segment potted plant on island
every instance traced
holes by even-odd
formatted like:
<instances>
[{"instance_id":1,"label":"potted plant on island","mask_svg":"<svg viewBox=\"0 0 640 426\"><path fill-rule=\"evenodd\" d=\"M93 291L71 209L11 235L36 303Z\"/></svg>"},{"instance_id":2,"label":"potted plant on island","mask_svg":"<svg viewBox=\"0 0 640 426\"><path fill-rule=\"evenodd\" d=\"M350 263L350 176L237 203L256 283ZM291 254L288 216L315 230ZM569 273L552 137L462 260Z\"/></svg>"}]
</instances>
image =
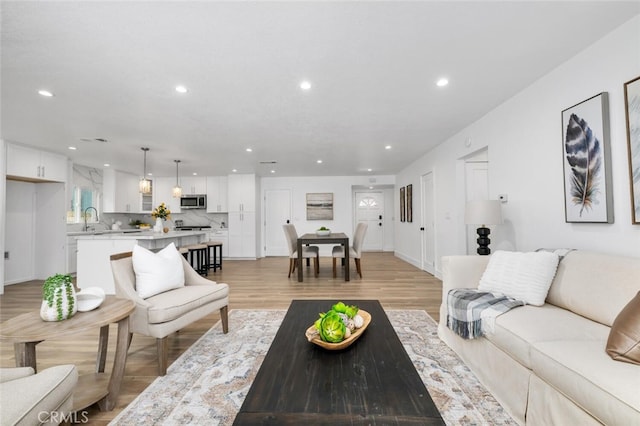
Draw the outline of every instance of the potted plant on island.
<instances>
[{"instance_id":1,"label":"potted plant on island","mask_svg":"<svg viewBox=\"0 0 640 426\"><path fill-rule=\"evenodd\" d=\"M166 206L163 201L150 215L157 220L154 226L154 232L158 233L162 233L164 231L163 220L169 220L170 218L171 212Z\"/></svg>"},{"instance_id":2,"label":"potted plant on island","mask_svg":"<svg viewBox=\"0 0 640 426\"><path fill-rule=\"evenodd\" d=\"M71 275L67 274L56 274L47 278L43 285L43 299L40 312L41 318L45 321L61 321L72 317L77 311L77 298L73 284Z\"/></svg>"}]
</instances>

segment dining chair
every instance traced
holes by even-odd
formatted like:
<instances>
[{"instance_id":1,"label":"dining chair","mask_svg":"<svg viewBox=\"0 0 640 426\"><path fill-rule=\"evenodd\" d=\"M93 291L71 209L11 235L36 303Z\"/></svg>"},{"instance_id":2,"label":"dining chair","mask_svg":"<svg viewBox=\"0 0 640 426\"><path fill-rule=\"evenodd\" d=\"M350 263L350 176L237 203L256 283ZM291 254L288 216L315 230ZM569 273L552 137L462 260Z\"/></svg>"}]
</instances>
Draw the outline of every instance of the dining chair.
<instances>
[{"instance_id":1,"label":"dining chair","mask_svg":"<svg viewBox=\"0 0 640 426\"><path fill-rule=\"evenodd\" d=\"M288 278L294 272L296 267L298 258L297 247L298 234L293 224L284 224L283 227L289 250L289 271ZM319 272L319 248L316 246L303 246L302 257L305 259L314 258L314 276L317 277Z\"/></svg>"},{"instance_id":2,"label":"dining chair","mask_svg":"<svg viewBox=\"0 0 640 426\"><path fill-rule=\"evenodd\" d=\"M362 249L363 243L368 226L365 222L359 222L356 227L353 238L353 245L349 247L349 259L354 258L357 272L362 279L361 261ZM333 264L333 277L336 278L336 262L338 258L343 259L345 258L345 246L334 246L332 250Z\"/></svg>"}]
</instances>

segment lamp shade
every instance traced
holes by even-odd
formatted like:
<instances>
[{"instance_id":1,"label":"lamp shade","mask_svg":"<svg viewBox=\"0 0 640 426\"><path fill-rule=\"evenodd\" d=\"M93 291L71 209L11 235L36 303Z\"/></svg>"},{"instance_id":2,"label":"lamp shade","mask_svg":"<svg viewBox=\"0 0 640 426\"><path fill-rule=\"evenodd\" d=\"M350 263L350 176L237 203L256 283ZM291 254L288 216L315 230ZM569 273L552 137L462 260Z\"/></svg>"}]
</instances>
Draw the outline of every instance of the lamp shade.
<instances>
[{"instance_id":1,"label":"lamp shade","mask_svg":"<svg viewBox=\"0 0 640 426\"><path fill-rule=\"evenodd\" d=\"M502 223L501 204L499 200L475 200L473 201L468 201L465 210L465 223L471 225L496 225Z\"/></svg>"}]
</instances>

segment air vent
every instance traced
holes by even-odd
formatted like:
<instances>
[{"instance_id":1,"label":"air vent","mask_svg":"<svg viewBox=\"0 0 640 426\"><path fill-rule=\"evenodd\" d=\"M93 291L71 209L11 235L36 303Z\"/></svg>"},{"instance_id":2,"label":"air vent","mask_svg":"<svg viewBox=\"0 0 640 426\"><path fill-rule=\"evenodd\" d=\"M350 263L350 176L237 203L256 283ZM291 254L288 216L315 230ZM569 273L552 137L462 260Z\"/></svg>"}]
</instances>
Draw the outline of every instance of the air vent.
<instances>
[{"instance_id":1,"label":"air vent","mask_svg":"<svg viewBox=\"0 0 640 426\"><path fill-rule=\"evenodd\" d=\"M104 143L108 142L108 140L104 138L80 138L80 141L85 142L95 142Z\"/></svg>"},{"instance_id":2,"label":"air vent","mask_svg":"<svg viewBox=\"0 0 640 426\"><path fill-rule=\"evenodd\" d=\"M277 161L260 161L260 164L277 164Z\"/></svg>"}]
</instances>

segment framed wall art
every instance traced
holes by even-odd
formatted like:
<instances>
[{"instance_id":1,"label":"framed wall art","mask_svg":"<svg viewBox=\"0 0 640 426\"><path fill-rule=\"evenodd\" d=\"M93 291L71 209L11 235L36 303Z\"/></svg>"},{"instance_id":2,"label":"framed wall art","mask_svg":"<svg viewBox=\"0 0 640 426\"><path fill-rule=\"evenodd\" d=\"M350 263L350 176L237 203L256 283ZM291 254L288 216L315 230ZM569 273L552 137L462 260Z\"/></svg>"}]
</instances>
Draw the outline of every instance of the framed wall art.
<instances>
[{"instance_id":1,"label":"framed wall art","mask_svg":"<svg viewBox=\"0 0 640 426\"><path fill-rule=\"evenodd\" d=\"M629 167L631 202L631 218L632 224L640 224L640 76L624 84L625 104L628 149Z\"/></svg>"},{"instance_id":2,"label":"framed wall art","mask_svg":"<svg viewBox=\"0 0 640 426\"><path fill-rule=\"evenodd\" d=\"M307 193L306 198L307 220L333 220L333 193Z\"/></svg>"},{"instance_id":3,"label":"framed wall art","mask_svg":"<svg viewBox=\"0 0 640 426\"><path fill-rule=\"evenodd\" d=\"M405 222L405 187L401 187L400 190L400 220L401 222Z\"/></svg>"},{"instance_id":4,"label":"framed wall art","mask_svg":"<svg viewBox=\"0 0 640 426\"><path fill-rule=\"evenodd\" d=\"M406 213L407 218L407 222L412 222L412 184L408 184L406 188L406 203L407 215Z\"/></svg>"},{"instance_id":5,"label":"framed wall art","mask_svg":"<svg viewBox=\"0 0 640 426\"><path fill-rule=\"evenodd\" d=\"M569 223L613 223L613 215L609 137L608 95L604 92L562 111L562 133L565 205L565 220Z\"/></svg>"}]
</instances>

